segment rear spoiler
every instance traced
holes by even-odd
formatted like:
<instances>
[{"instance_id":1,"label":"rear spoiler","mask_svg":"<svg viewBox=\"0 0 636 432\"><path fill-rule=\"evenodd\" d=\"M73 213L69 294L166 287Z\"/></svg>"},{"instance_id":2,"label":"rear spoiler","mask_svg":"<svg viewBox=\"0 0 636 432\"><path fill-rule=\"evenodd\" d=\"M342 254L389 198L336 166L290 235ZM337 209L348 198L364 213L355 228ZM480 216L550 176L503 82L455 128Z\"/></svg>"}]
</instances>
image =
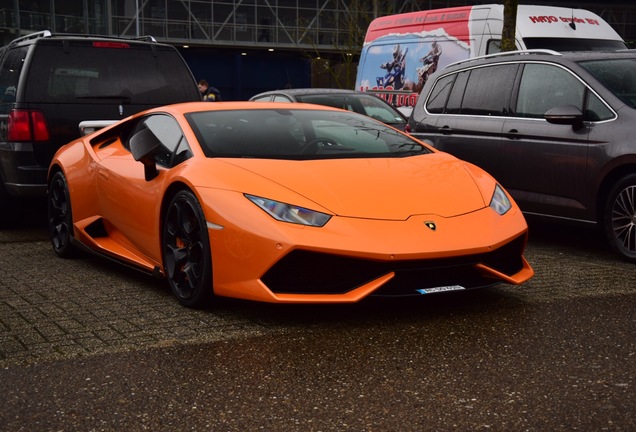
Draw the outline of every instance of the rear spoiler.
<instances>
[{"instance_id":1,"label":"rear spoiler","mask_svg":"<svg viewBox=\"0 0 636 432\"><path fill-rule=\"evenodd\" d=\"M79 123L79 129L81 136L85 136L93 133L98 130L111 125L117 122L119 120L87 120Z\"/></svg>"}]
</instances>

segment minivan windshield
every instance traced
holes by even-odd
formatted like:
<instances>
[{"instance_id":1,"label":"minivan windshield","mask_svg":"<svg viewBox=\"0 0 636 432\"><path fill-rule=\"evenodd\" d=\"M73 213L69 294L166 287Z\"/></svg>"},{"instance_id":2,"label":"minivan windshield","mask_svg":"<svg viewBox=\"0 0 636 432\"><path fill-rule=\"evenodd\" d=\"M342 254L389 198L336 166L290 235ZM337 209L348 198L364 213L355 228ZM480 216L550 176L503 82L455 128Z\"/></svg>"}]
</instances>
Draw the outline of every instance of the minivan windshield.
<instances>
[{"instance_id":1,"label":"minivan windshield","mask_svg":"<svg viewBox=\"0 0 636 432\"><path fill-rule=\"evenodd\" d=\"M588 39L572 38L552 38L534 37L536 38L527 37L522 39L527 49L548 49L560 52L575 51L601 51L626 49L627 47L625 43L619 40Z\"/></svg>"},{"instance_id":2,"label":"minivan windshield","mask_svg":"<svg viewBox=\"0 0 636 432\"><path fill-rule=\"evenodd\" d=\"M322 110L270 109L248 109L244 110L216 110L190 113L186 116L203 150L207 157L226 157L284 159L304 159L390 157L402 157L430 153L430 149L422 145L408 136L380 122L363 115L351 112Z\"/></svg>"},{"instance_id":3,"label":"minivan windshield","mask_svg":"<svg viewBox=\"0 0 636 432\"><path fill-rule=\"evenodd\" d=\"M96 47L88 41L65 51L62 43L42 43L37 45L26 91L28 100L33 102L70 104L75 103L93 103L150 104L154 106L196 100L199 96L190 71L176 50L162 46L138 45L133 43L121 44L116 47Z\"/></svg>"},{"instance_id":4,"label":"minivan windshield","mask_svg":"<svg viewBox=\"0 0 636 432\"><path fill-rule=\"evenodd\" d=\"M604 59L579 61L579 64L591 74L609 90L626 104L632 108L636 108L636 58L613 58L615 59L602 58Z\"/></svg>"}]
</instances>

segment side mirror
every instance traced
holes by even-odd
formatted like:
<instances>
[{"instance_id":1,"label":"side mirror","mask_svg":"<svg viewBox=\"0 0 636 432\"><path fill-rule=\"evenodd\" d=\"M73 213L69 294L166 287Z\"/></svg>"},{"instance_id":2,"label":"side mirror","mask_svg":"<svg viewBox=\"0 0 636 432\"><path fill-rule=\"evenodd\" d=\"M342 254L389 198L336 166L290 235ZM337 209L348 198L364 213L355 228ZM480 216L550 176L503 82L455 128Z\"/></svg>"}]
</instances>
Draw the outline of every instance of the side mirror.
<instances>
[{"instance_id":1,"label":"side mirror","mask_svg":"<svg viewBox=\"0 0 636 432\"><path fill-rule=\"evenodd\" d=\"M147 128L145 128L131 137L129 144L134 160L141 162L144 166L144 172L146 181L149 181L155 178L158 174L155 157L161 148L161 143L151 130Z\"/></svg>"},{"instance_id":2,"label":"side mirror","mask_svg":"<svg viewBox=\"0 0 636 432\"><path fill-rule=\"evenodd\" d=\"M564 106L553 107L544 114L544 118L550 123L564 125L571 125L575 130L580 129L583 125L583 114L580 109L572 105L568 105Z\"/></svg>"}]
</instances>

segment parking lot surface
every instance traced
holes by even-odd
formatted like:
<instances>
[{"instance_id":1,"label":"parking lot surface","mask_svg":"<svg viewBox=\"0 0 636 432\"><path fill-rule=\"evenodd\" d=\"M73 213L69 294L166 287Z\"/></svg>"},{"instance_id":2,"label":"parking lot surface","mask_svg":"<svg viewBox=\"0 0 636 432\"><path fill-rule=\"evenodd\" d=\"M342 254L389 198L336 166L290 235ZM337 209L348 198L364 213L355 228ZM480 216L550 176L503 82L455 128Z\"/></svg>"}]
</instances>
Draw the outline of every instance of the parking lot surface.
<instances>
[{"instance_id":1,"label":"parking lot surface","mask_svg":"<svg viewBox=\"0 0 636 432\"><path fill-rule=\"evenodd\" d=\"M0 231L0 377L4 390L0 395L0 422L6 431L91 430L356 430L598 430L621 431L636 430L636 313L636 267L615 258L596 231L531 223L531 238L526 255L537 275L521 287L502 285L492 289L403 300L371 299L355 305L286 306L223 300L203 311L180 307L163 282L91 255L64 261L52 253L43 222L37 217L15 229Z\"/></svg>"}]
</instances>

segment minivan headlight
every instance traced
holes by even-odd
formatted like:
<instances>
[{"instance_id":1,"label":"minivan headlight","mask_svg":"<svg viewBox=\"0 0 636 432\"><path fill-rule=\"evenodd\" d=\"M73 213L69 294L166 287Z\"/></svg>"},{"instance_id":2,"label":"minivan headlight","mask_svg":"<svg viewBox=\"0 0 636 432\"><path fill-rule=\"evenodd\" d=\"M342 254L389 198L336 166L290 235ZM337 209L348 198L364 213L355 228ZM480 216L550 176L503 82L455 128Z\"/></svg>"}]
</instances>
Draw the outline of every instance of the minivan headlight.
<instances>
[{"instance_id":1,"label":"minivan headlight","mask_svg":"<svg viewBox=\"0 0 636 432\"><path fill-rule=\"evenodd\" d=\"M322 227L329 221L331 215L297 206L280 202L265 198L246 194L247 198L274 218L280 221L316 227Z\"/></svg>"},{"instance_id":2,"label":"minivan headlight","mask_svg":"<svg viewBox=\"0 0 636 432\"><path fill-rule=\"evenodd\" d=\"M490 207L499 214L502 215L506 213L512 207L512 203L500 185L497 184L490 202Z\"/></svg>"}]
</instances>

